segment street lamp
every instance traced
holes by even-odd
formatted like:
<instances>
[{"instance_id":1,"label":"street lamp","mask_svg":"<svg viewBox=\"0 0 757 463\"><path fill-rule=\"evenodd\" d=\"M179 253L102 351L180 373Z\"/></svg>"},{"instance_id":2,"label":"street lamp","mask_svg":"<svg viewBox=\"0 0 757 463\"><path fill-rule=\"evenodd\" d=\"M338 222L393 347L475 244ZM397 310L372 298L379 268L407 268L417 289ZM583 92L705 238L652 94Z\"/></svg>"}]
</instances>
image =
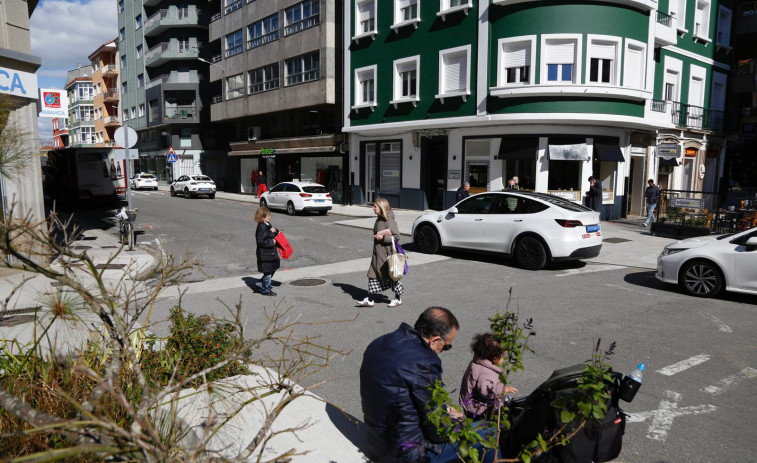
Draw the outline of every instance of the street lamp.
<instances>
[{"instance_id":1,"label":"street lamp","mask_svg":"<svg viewBox=\"0 0 757 463\"><path fill-rule=\"evenodd\" d=\"M223 71L221 72L225 72L225 68L212 62L207 60L200 57L197 57L197 60L206 64L218 67Z\"/></svg>"}]
</instances>

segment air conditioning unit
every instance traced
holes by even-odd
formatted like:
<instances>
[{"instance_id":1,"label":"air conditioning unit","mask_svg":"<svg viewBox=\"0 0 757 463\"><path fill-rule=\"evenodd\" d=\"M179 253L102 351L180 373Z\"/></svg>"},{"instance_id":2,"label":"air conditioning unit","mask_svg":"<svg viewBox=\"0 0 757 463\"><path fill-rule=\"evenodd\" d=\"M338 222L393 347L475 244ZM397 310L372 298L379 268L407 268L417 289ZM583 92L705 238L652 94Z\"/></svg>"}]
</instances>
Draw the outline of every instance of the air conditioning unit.
<instances>
[{"instance_id":1,"label":"air conditioning unit","mask_svg":"<svg viewBox=\"0 0 757 463\"><path fill-rule=\"evenodd\" d=\"M258 126L248 127L248 141L254 141L252 142L259 140L261 137L261 127Z\"/></svg>"}]
</instances>

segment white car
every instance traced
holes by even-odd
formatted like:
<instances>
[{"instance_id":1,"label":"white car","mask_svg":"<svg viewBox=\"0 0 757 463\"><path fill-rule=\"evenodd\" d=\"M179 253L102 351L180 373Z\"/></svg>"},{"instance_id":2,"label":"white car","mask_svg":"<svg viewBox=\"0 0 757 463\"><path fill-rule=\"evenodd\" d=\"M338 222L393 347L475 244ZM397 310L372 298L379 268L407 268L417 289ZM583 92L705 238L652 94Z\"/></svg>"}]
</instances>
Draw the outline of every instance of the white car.
<instances>
[{"instance_id":1,"label":"white car","mask_svg":"<svg viewBox=\"0 0 757 463\"><path fill-rule=\"evenodd\" d=\"M210 177L203 175L184 175L181 176L171 184L170 193L172 197L180 194L187 198L192 198L201 195L206 195L211 199L215 198L216 186L214 182Z\"/></svg>"},{"instance_id":2,"label":"white car","mask_svg":"<svg viewBox=\"0 0 757 463\"><path fill-rule=\"evenodd\" d=\"M541 269L550 261L556 261L598 257L602 244L602 237L600 229L599 213L579 204L549 194L523 191L481 193L468 197L447 210L425 214L416 219L412 228L413 241L421 252L436 253L442 248L454 248L489 253L504 253L512 256L520 267L531 270Z\"/></svg>"},{"instance_id":3,"label":"white car","mask_svg":"<svg viewBox=\"0 0 757 463\"><path fill-rule=\"evenodd\" d=\"M757 227L736 234L696 237L673 242L667 245L658 257L656 278L664 282L677 284L688 294L700 297L713 297L723 290L757 295Z\"/></svg>"},{"instance_id":4,"label":"white car","mask_svg":"<svg viewBox=\"0 0 757 463\"><path fill-rule=\"evenodd\" d=\"M321 184L305 182L283 182L278 184L268 191L263 193L260 198L260 205L268 207L270 209L278 209L285 210L289 216L297 213L309 211L315 211L324 216L332 207L332 198L327 188Z\"/></svg>"},{"instance_id":5,"label":"white car","mask_svg":"<svg viewBox=\"0 0 757 463\"><path fill-rule=\"evenodd\" d=\"M156 178L153 174L141 173L137 173L132 177L131 182L131 188L135 190L149 188L154 190L158 190L158 183Z\"/></svg>"}]
</instances>

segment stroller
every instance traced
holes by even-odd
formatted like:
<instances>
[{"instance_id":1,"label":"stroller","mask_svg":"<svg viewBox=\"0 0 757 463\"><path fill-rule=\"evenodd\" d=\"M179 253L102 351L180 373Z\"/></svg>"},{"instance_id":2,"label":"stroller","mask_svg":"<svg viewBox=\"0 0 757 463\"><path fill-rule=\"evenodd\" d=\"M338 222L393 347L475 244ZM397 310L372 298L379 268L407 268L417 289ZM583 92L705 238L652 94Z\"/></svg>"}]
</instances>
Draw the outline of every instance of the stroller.
<instances>
[{"instance_id":1,"label":"stroller","mask_svg":"<svg viewBox=\"0 0 757 463\"><path fill-rule=\"evenodd\" d=\"M500 434L499 447L501 455L505 458L515 458L525 446L537 438L540 433L545 440L557 432L562 425L560 414L561 410L554 408L551 404L554 399L570 396L577 391L578 379L583 375L584 365L580 364L557 370L529 396L514 399L510 402L508 416L511 424L510 429ZM627 415L618 406L619 397L630 403L640 384L618 372L611 372L612 382L608 384L610 395L604 420L587 422L582 429L572 437L567 445L555 447L548 452L535 455L531 461L541 463L586 463L611 461L620 454Z\"/></svg>"}]
</instances>

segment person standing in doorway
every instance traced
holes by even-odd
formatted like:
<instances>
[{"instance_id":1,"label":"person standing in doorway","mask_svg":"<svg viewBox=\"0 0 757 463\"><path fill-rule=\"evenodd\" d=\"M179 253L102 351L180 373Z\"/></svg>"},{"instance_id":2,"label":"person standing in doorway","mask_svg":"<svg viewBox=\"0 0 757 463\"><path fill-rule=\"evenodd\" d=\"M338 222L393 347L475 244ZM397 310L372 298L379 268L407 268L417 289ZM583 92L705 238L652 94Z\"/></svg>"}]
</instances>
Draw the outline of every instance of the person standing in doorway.
<instances>
[{"instance_id":1,"label":"person standing in doorway","mask_svg":"<svg viewBox=\"0 0 757 463\"><path fill-rule=\"evenodd\" d=\"M644 194L646 201L647 213L647 217L644 223L644 227L648 227L651 223L655 221L654 214L656 208L660 198L661 192L660 188L656 186L653 179L648 179L648 186L645 190Z\"/></svg>"},{"instance_id":2,"label":"person standing in doorway","mask_svg":"<svg viewBox=\"0 0 757 463\"><path fill-rule=\"evenodd\" d=\"M456 203L470 196L469 189L470 191L470 182L466 182L457 190L456 195Z\"/></svg>"},{"instance_id":3,"label":"person standing in doorway","mask_svg":"<svg viewBox=\"0 0 757 463\"><path fill-rule=\"evenodd\" d=\"M392 238L393 236L395 242L399 242L399 230L393 212L387 200L379 197L374 203L373 210L377 217L373 230L373 251L370 266L367 274L368 278L369 296L356 304L362 307L374 307L372 296L392 287L396 297L389 303L388 307L397 307L402 304L401 297L404 291L401 280L394 281L389 275L389 266L387 262L390 256L394 252Z\"/></svg>"},{"instance_id":4,"label":"person standing in doorway","mask_svg":"<svg viewBox=\"0 0 757 463\"><path fill-rule=\"evenodd\" d=\"M602 186L601 181L594 177L595 176L590 176L588 179L590 185L589 189L586 193L588 198L589 203L588 205L593 211L601 212L602 198Z\"/></svg>"},{"instance_id":5,"label":"person standing in doorway","mask_svg":"<svg viewBox=\"0 0 757 463\"><path fill-rule=\"evenodd\" d=\"M252 170L250 180L251 178L251 192L253 193L257 193L258 181L258 174L257 170Z\"/></svg>"},{"instance_id":6,"label":"person standing in doorway","mask_svg":"<svg viewBox=\"0 0 757 463\"><path fill-rule=\"evenodd\" d=\"M519 181L519 177L517 176L513 176L512 179L514 183L514 188L511 188L515 190L520 190Z\"/></svg>"},{"instance_id":7,"label":"person standing in doorway","mask_svg":"<svg viewBox=\"0 0 757 463\"><path fill-rule=\"evenodd\" d=\"M255 221L257 222L256 237L257 251L256 249L258 271L262 273L263 275L260 281L255 283L257 287L261 290L261 294L268 296L276 296L276 293L272 291L272 285L271 281L275 271L279 269L280 265L280 258L276 245L275 238L279 231L270 224L270 210L266 207L260 207L255 214Z\"/></svg>"},{"instance_id":8,"label":"person standing in doorway","mask_svg":"<svg viewBox=\"0 0 757 463\"><path fill-rule=\"evenodd\" d=\"M261 170L260 170L257 177L258 181L258 185L257 194L258 198L260 197L262 193L268 191L267 188L266 181L266 177L263 171Z\"/></svg>"}]
</instances>

